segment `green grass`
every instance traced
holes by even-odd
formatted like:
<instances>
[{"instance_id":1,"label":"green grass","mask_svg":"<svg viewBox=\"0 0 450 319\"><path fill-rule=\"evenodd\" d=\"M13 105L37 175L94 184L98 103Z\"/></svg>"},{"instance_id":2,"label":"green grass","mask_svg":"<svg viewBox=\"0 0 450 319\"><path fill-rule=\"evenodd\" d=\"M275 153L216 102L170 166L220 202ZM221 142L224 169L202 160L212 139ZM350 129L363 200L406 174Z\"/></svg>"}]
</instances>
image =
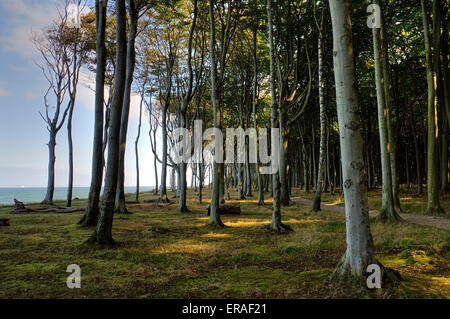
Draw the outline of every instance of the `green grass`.
<instances>
[{"instance_id":1,"label":"green grass","mask_svg":"<svg viewBox=\"0 0 450 319\"><path fill-rule=\"evenodd\" d=\"M264 207L257 206L256 198L241 202L243 215L222 217L228 227L219 229L208 226L204 208L208 202L198 206L193 192L189 191L188 206L192 213L178 213L175 205L135 204L128 205L132 215L114 217L113 235L118 244L113 248L103 248L84 243L93 230L77 226L81 213L64 214L38 213L19 215L8 215L9 208L0 208L0 218L10 218L11 227L0 227L0 298L270 298L450 298L450 280L449 261L450 235L448 231L412 224L388 225L372 222L371 226L377 258L385 265L399 271L405 280L399 285L374 291L335 284L329 281L330 276L345 250L345 222L343 214L329 212L311 213L309 207L290 206L282 209L283 221L293 227L294 232L282 235L273 234L262 227L270 222L271 210L270 200ZM81 289L66 288L67 268L69 264L81 265ZM155 197L145 192L141 200Z\"/></svg>"},{"instance_id":2,"label":"green grass","mask_svg":"<svg viewBox=\"0 0 450 319\"><path fill-rule=\"evenodd\" d=\"M417 195L417 187L415 186L408 189L405 185L401 185L400 190L400 202L403 213L418 214L427 215L427 198L426 187L423 188L423 195ZM382 196L381 187L377 187L377 188L368 192L368 202L370 210L381 210L382 205L381 202ZM337 189L334 194L327 192L322 193L321 201L343 206L344 204L344 200L339 189ZM448 192L440 195L440 202L446 213L445 216L450 218L450 192ZM304 190L294 189L292 195L312 200L314 197L314 191L305 192Z\"/></svg>"}]
</instances>

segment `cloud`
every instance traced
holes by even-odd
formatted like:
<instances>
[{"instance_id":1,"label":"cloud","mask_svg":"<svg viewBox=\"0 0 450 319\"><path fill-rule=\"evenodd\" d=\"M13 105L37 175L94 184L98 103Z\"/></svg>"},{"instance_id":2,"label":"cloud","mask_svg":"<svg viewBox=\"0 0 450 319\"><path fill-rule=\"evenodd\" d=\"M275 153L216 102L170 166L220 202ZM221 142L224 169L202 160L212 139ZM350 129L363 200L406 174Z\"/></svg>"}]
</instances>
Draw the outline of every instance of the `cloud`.
<instances>
[{"instance_id":1,"label":"cloud","mask_svg":"<svg viewBox=\"0 0 450 319\"><path fill-rule=\"evenodd\" d=\"M0 97L7 96L9 96L10 95L8 91L6 89L0 88Z\"/></svg>"},{"instance_id":2,"label":"cloud","mask_svg":"<svg viewBox=\"0 0 450 319\"><path fill-rule=\"evenodd\" d=\"M3 51L19 53L27 57L31 57L36 56L37 52L33 44L30 40L32 30L36 31L50 25L53 20L57 17L57 10L54 1L14 0L16 1L0 0L0 9L7 18L5 29L4 34L0 36L0 47Z\"/></svg>"},{"instance_id":3,"label":"cloud","mask_svg":"<svg viewBox=\"0 0 450 319\"><path fill-rule=\"evenodd\" d=\"M94 91L95 87L95 74L86 70L87 69L82 69L80 76L77 93L77 101L84 107L88 109L93 111L95 107L95 95ZM139 111L141 96L137 93L133 91L131 96L130 111L130 119L138 120L139 116ZM105 99L107 96L108 92L105 87Z\"/></svg>"}]
</instances>

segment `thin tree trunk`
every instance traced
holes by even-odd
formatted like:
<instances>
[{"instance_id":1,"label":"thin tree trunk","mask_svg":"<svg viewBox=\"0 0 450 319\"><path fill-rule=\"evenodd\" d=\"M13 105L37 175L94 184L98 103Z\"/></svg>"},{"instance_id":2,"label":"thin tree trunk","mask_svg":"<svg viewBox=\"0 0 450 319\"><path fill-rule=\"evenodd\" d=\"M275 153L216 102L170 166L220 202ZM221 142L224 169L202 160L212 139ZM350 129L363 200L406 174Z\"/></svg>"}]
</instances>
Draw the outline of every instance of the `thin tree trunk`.
<instances>
[{"instance_id":1,"label":"thin tree trunk","mask_svg":"<svg viewBox=\"0 0 450 319\"><path fill-rule=\"evenodd\" d=\"M96 226L99 213L99 205L101 189L103 177L103 161L104 155L103 151L104 99L105 70L106 68L106 49L105 44L107 0L100 1L96 0L96 26L97 30L96 49L97 66L96 73L95 104L94 136L92 162L91 181L89 192L87 205L83 216L78 223L83 226Z\"/></svg>"},{"instance_id":2,"label":"thin tree trunk","mask_svg":"<svg viewBox=\"0 0 450 319\"><path fill-rule=\"evenodd\" d=\"M325 8L323 8L321 22L320 26L318 25L319 30L318 47L318 66L319 100L320 124L320 141L319 162L319 166L316 185L316 190L314 200L313 199L312 211L316 212L321 210L320 204L321 200L322 188L322 180L325 174L325 155L326 121L326 106L325 95L324 91L326 86L323 70L323 24L324 24L323 20Z\"/></svg>"},{"instance_id":3,"label":"thin tree trunk","mask_svg":"<svg viewBox=\"0 0 450 319\"><path fill-rule=\"evenodd\" d=\"M143 92L141 97L139 113L138 128L137 136L135 142L135 148L136 168L136 186L135 201L139 203L139 195L140 181L139 177L140 173L139 168L139 153L138 146L141 133L142 117L142 109L144 97L144 92Z\"/></svg>"},{"instance_id":4,"label":"thin tree trunk","mask_svg":"<svg viewBox=\"0 0 450 319\"><path fill-rule=\"evenodd\" d=\"M378 118L380 142L380 149L382 169L382 208L380 213L378 219L384 222L394 222L400 219L394 208L393 189L393 180L391 174L391 170L390 151L392 150L391 145L388 141L387 114L390 110L388 108L389 102L386 101L390 98L385 93L389 93L389 89L386 90L383 84L387 80L385 77L389 72L383 72L382 49L382 41L379 28L373 28L373 40L374 52L376 89L378 112ZM375 4L379 4L379 1L375 0Z\"/></svg>"},{"instance_id":5,"label":"thin tree trunk","mask_svg":"<svg viewBox=\"0 0 450 319\"><path fill-rule=\"evenodd\" d=\"M431 42L426 9L425 1L421 1L425 46L427 75L428 95L428 131L427 172L428 214L436 214L445 213L440 203L439 195L440 189L439 185L438 164L438 149L437 145L438 135L437 120L438 116L437 111L437 96L436 92L437 78L437 72L440 48L439 43L439 34L440 30L439 25L439 0L435 0L433 4L433 35L434 55L431 51Z\"/></svg>"},{"instance_id":6,"label":"thin tree trunk","mask_svg":"<svg viewBox=\"0 0 450 319\"><path fill-rule=\"evenodd\" d=\"M388 44L386 30L384 23L383 11L381 14L381 30L376 29L380 34L381 60L382 66L383 80L385 95L386 119L388 139L388 149L392 183L392 196L395 209L402 211L401 210L399 188L399 179L397 167L397 147L396 138L394 134L394 126L392 116L391 88L389 55L388 54ZM373 3L380 5L380 1L377 0Z\"/></svg>"},{"instance_id":7,"label":"thin tree trunk","mask_svg":"<svg viewBox=\"0 0 450 319\"><path fill-rule=\"evenodd\" d=\"M69 110L67 122L68 145L68 158L69 162L68 169L68 185L67 190L66 207L71 207L72 205L73 182L73 150L72 127L72 123L74 104L75 101L70 101L71 105Z\"/></svg>"},{"instance_id":8,"label":"thin tree trunk","mask_svg":"<svg viewBox=\"0 0 450 319\"><path fill-rule=\"evenodd\" d=\"M129 6L129 30L127 47L126 68L126 74L125 85L120 127L120 137L119 144L120 142L119 157L119 167L118 178L115 202L115 212L121 214L128 214L129 212L126 207L124 186L125 180L125 156L127 135L131 97L132 84L134 75L135 63L135 41L137 33L137 28L139 13L136 7L135 0L128 0Z\"/></svg>"},{"instance_id":9,"label":"thin tree trunk","mask_svg":"<svg viewBox=\"0 0 450 319\"><path fill-rule=\"evenodd\" d=\"M281 119L278 119L278 126L277 123L277 108L275 90L275 80L274 57L273 30L271 0L267 0L268 29L270 57L270 81L271 103L271 127L274 128L280 127L280 140L283 133L281 131ZM281 220L281 205L280 182L280 176L278 172L284 168L280 164L279 170L272 175L273 181L273 196L272 219L271 223L269 227L272 231L279 232L292 230L290 226L283 224ZM281 144L279 150L272 148L272 152L278 152L283 153L282 149L283 145ZM272 145L275 145L274 141L275 137L271 135ZM283 112L279 112L280 115Z\"/></svg>"},{"instance_id":10,"label":"thin tree trunk","mask_svg":"<svg viewBox=\"0 0 450 319\"><path fill-rule=\"evenodd\" d=\"M220 111L218 110L216 81L217 79L217 68L215 44L216 39L215 34L215 24L214 9L215 1L213 0L209 0L210 36L210 46L211 80L211 99L213 110L213 124L214 128L218 128L220 123ZM223 227L225 226L221 220L219 214L219 205L220 189L219 185L222 174L221 169L221 165L213 158L213 170L212 174L213 180L213 186L211 198L210 215L209 224L219 227Z\"/></svg>"}]
</instances>

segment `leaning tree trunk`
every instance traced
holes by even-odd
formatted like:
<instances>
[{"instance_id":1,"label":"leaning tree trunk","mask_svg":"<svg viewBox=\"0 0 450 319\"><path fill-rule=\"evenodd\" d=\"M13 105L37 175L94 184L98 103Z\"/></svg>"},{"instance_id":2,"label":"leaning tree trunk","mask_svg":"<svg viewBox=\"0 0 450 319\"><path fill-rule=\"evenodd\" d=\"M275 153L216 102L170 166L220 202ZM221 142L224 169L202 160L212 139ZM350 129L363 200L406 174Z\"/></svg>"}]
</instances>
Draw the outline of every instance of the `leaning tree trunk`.
<instances>
[{"instance_id":1,"label":"leaning tree trunk","mask_svg":"<svg viewBox=\"0 0 450 319\"><path fill-rule=\"evenodd\" d=\"M383 72L382 52L380 30L379 28L373 28L373 44L374 48L375 76L378 113L378 118L380 142L380 149L382 169L382 208L378 218L384 222L393 222L398 221L399 217L394 208L393 191L392 187L393 181L391 174L390 152L392 149L391 145L388 141L388 131L386 121L386 114L389 112L387 100L390 98L384 94L390 90L385 90L383 83L386 79L386 72Z\"/></svg>"},{"instance_id":2,"label":"leaning tree trunk","mask_svg":"<svg viewBox=\"0 0 450 319\"><path fill-rule=\"evenodd\" d=\"M325 147L326 129L326 113L325 96L324 91L326 86L323 71L323 13L325 9L324 7L322 10L322 18L321 24L319 29L318 48L318 72L319 94L320 123L320 141L319 162L319 166L317 179L316 186L315 196L313 201L312 210L316 212L321 210L320 206L322 189L322 180L324 176L325 172L325 161L326 151Z\"/></svg>"},{"instance_id":3,"label":"leaning tree trunk","mask_svg":"<svg viewBox=\"0 0 450 319\"><path fill-rule=\"evenodd\" d=\"M115 244L112 235L112 227L114 211L115 197L117 188L119 161L119 155L120 147L119 143L121 114L122 109L125 85L126 69L126 54L127 50L126 31L126 17L125 0L116 0L116 39L117 43L116 54L116 64L113 97L110 114L110 125L108 143L108 153L103 201L96 229L89 239L89 242L95 242L99 244Z\"/></svg>"},{"instance_id":4,"label":"leaning tree trunk","mask_svg":"<svg viewBox=\"0 0 450 319\"><path fill-rule=\"evenodd\" d=\"M96 18L97 30L96 49L97 61L96 78L95 101L95 117L94 136L92 162L91 182L86 209L84 214L78 224L85 226L96 226L99 213L99 205L101 189L103 177L103 135L104 91L106 60L105 34L106 26L106 18L107 0L101 2L98 0L96 2Z\"/></svg>"},{"instance_id":5,"label":"leaning tree trunk","mask_svg":"<svg viewBox=\"0 0 450 319\"><path fill-rule=\"evenodd\" d=\"M54 185L55 179L55 165L56 157L55 153L56 141L56 132L54 127L50 127L49 132L49 136L50 134L48 145L47 143L49 153L48 174L48 179L46 195L42 203L45 204L53 204L53 199L55 184Z\"/></svg>"},{"instance_id":6,"label":"leaning tree trunk","mask_svg":"<svg viewBox=\"0 0 450 319\"><path fill-rule=\"evenodd\" d=\"M121 214L127 214L129 213L126 207L124 186L125 180L125 157L127 134L131 97L131 93L135 64L135 41L137 33L138 13L135 4L135 0L129 0L129 13L130 19L126 63L126 74L124 94L120 126L120 137L119 141L120 145L119 154L119 167L118 178L115 202L115 212Z\"/></svg>"},{"instance_id":7,"label":"leaning tree trunk","mask_svg":"<svg viewBox=\"0 0 450 319\"><path fill-rule=\"evenodd\" d=\"M429 214L444 213L440 203L439 194L438 156L437 139L438 141L437 118L437 98L436 91L438 60L439 60L439 34L440 30L439 25L439 1L435 0L433 6L433 33L434 55L431 51L430 33L428 23L425 1L421 0L422 14L424 34L426 58L427 79L428 91L428 135L427 182L428 204L427 210Z\"/></svg>"},{"instance_id":8,"label":"leaning tree trunk","mask_svg":"<svg viewBox=\"0 0 450 319\"><path fill-rule=\"evenodd\" d=\"M337 108L341 149L342 168L345 203L346 225L346 237L347 249L336 270L335 275L340 278L347 278L352 276L363 278L366 273L367 266L376 262L374 257L372 237L370 231L366 179L366 175L364 167L362 147L363 143L360 129L361 125L359 114L359 103L354 64L351 21L348 0L329 0L332 21L334 50L333 54L335 78Z\"/></svg>"}]
</instances>

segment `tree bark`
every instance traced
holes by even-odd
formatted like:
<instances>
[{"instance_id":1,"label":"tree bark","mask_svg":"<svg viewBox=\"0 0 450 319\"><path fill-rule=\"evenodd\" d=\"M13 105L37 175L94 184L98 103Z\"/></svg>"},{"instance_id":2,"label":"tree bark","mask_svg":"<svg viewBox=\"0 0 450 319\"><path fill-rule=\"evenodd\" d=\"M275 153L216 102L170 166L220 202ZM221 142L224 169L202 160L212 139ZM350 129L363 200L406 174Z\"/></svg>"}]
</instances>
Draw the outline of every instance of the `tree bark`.
<instances>
[{"instance_id":1,"label":"tree bark","mask_svg":"<svg viewBox=\"0 0 450 319\"><path fill-rule=\"evenodd\" d=\"M326 129L326 104L324 91L326 86L323 71L323 20L325 8L323 8L321 22L320 26L318 25L319 30L318 47L318 73L319 101L320 123L320 140L319 161L319 165L317 178L315 195L312 207L312 211L316 212L321 210L320 206L322 190L322 180L325 175L325 159L326 151L325 147Z\"/></svg>"},{"instance_id":2,"label":"tree bark","mask_svg":"<svg viewBox=\"0 0 450 319\"><path fill-rule=\"evenodd\" d=\"M271 103L271 127L274 128L280 127L281 118L277 121L277 105L275 91L275 79L274 56L273 33L272 13L271 0L267 0L267 11L268 21L267 23L269 39L270 63L270 81ZM272 175L273 181L273 196L272 219L268 229L276 232L280 232L292 230L290 226L283 224L281 220L281 211L280 176L278 172L282 167L281 165L278 171ZM280 151L272 147L271 152L280 152L283 146L280 142ZM272 142L275 137L271 136ZM283 133L280 132L280 139Z\"/></svg>"},{"instance_id":3,"label":"tree bark","mask_svg":"<svg viewBox=\"0 0 450 319\"><path fill-rule=\"evenodd\" d=\"M214 9L215 1L213 0L209 0L210 36L210 43L211 77L211 100L213 108L213 127L218 129L220 121L220 115L217 103L217 90L216 86L217 74L217 68L215 44L215 24ZM220 190L219 188L221 172L221 165L213 159L213 168L212 172L213 184L211 199L210 215L209 224L219 227L223 227L225 226L221 220L219 214L219 202Z\"/></svg>"},{"instance_id":4,"label":"tree bark","mask_svg":"<svg viewBox=\"0 0 450 319\"><path fill-rule=\"evenodd\" d=\"M370 231L366 178L364 167L362 149L362 139L360 130L359 105L357 86L354 64L352 32L348 0L329 0L332 21L334 49L333 57L334 63L337 108L341 149L342 168L345 203L346 225L346 235L347 249L335 272L335 277L346 278L353 276L363 278L366 273L367 266L376 262L374 257L372 237Z\"/></svg>"},{"instance_id":5,"label":"tree bark","mask_svg":"<svg viewBox=\"0 0 450 319\"><path fill-rule=\"evenodd\" d=\"M116 0L116 39L117 43L116 52L116 62L114 86L110 117L108 145L108 155L105 179L104 195L101 210L96 228L94 232L90 237L89 242L101 244L115 244L112 235L112 227L114 211L115 197L117 188L120 144L119 143L121 114L123 103L125 85L126 69L127 42L126 37L126 15L125 0Z\"/></svg>"},{"instance_id":6,"label":"tree bark","mask_svg":"<svg viewBox=\"0 0 450 319\"><path fill-rule=\"evenodd\" d=\"M137 28L139 13L134 0L128 0L129 8L129 29L126 58L126 76L122 110L121 114L120 131L119 144L120 142L119 157L119 168L115 204L115 212L121 214L128 214L129 212L126 207L124 186L125 180L125 156L127 135L131 97L132 83L133 81L135 65L135 41L137 33Z\"/></svg>"},{"instance_id":7,"label":"tree bark","mask_svg":"<svg viewBox=\"0 0 450 319\"><path fill-rule=\"evenodd\" d=\"M382 72L385 67L383 61L381 32L379 28L373 28L373 39L375 70L375 76L378 113L378 118L380 142L380 149L382 169L382 208L380 213L378 219L384 222L394 222L400 219L394 208L393 189L393 185L394 181L391 175L392 160L390 161L392 146L388 140L387 115L390 112L389 107L390 103L386 100L390 98L385 94L389 94L389 89L386 89L384 83L388 80L384 77L388 76L388 72ZM379 4L379 1L375 0L374 4Z\"/></svg>"},{"instance_id":8,"label":"tree bark","mask_svg":"<svg viewBox=\"0 0 450 319\"><path fill-rule=\"evenodd\" d=\"M42 203L45 204L53 204L53 199L55 184L54 186L55 178L55 165L56 157L55 153L56 141L56 132L54 128L50 126L49 132L49 136L50 134L48 145L47 143L49 154L48 175L48 179L46 195Z\"/></svg>"},{"instance_id":9,"label":"tree bark","mask_svg":"<svg viewBox=\"0 0 450 319\"><path fill-rule=\"evenodd\" d=\"M97 61L96 78L95 101L95 118L92 162L91 181L87 205L83 216L78 223L83 226L96 226L99 213L99 205L101 189L103 177L103 132L104 100L105 68L106 70L106 49L105 44L107 0L101 2L98 0L96 2L96 26L97 30L96 49Z\"/></svg>"},{"instance_id":10,"label":"tree bark","mask_svg":"<svg viewBox=\"0 0 450 319\"><path fill-rule=\"evenodd\" d=\"M396 138L394 134L394 127L392 115L391 88L389 55L388 52L388 44L386 30L384 23L383 11L381 14L381 28L379 32L381 44L381 53L382 73L385 96L386 119L388 139L388 148L392 185L392 196L395 209L401 210L399 187L399 179L397 167L397 145ZM376 0L374 3L381 6L380 1ZM398 216L399 216L395 213L393 214Z\"/></svg>"},{"instance_id":11,"label":"tree bark","mask_svg":"<svg viewBox=\"0 0 450 319\"><path fill-rule=\"evenodd\" d=\"M439 0L433 1L433 37L434 55L431 51L431 41L425 0L421 0L423 27L424 33L426 60L428 95L428 128L427 173L427 194L428 192L427 210L428 214L438 214L445 213L440 203L439 195L440 189L439 185L438 164L438 149L437 145L438 135L437 121L438 117L437 110L437 96L436 92L437 80L437 71L440 51L439 38L440 40L439 15Z\"/></svg>"}]
</instances>

